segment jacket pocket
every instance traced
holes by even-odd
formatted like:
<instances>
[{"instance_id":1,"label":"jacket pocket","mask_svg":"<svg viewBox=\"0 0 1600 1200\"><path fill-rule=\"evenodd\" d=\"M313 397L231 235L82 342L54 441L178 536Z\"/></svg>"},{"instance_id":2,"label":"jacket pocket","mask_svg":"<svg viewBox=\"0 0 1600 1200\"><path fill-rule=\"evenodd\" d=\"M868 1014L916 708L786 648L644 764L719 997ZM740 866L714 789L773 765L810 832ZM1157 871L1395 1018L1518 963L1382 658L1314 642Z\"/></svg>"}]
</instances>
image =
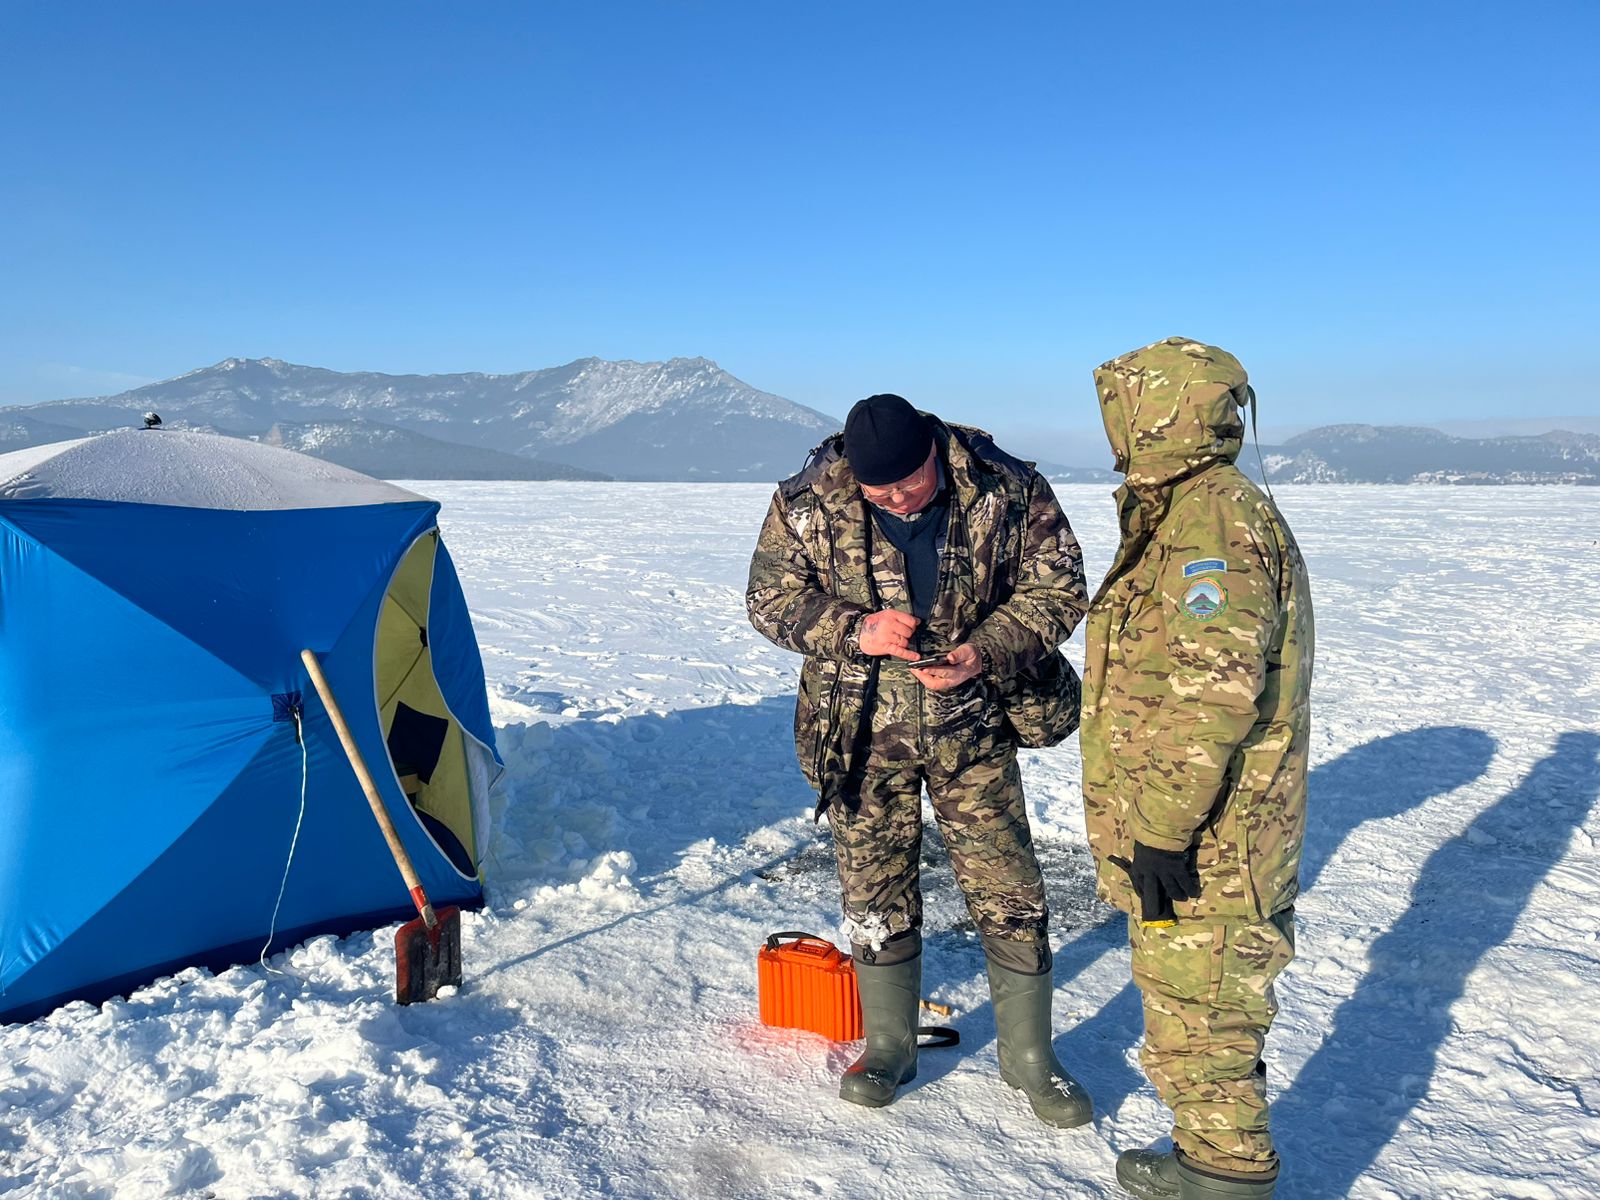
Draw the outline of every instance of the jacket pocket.
<instances>
[{"instance_id":1,"label":"jacket pocket","mask_svg":"<svg viewBox=\"0 0 1600 1200\"><path fill-rule=\"evenodd\" d=\"M1028 748L1041 748L1056 745L1071 735L1079 727L1082 699L1081 682L1075 670L1058 649L998 687L999 704L1014 742Z\"/></svg>"},{"instance_id":2,"label":"jacket pocket","mask_svg":"<svg viewBox=\"0 0 1600 1200\"><path fill-rule=\"evenodd\" d=\"M1195 860L1202 890L1199 900L1179 903L1180 916L1199 919L1256 919L1257 903L1245 866L1248 850L1246 825L1241 819L1241 795L1230 783L1213 815L1199 830L1195 843Z\"/></svg>"},{"instance_id":3,"label":"jacket pocket","mask_svg":"<svg viewBox=\"0 0 1600 1200\"><path fill-rule=\"evenodd\" d=\"M924 693L929 732L936 738L954 738L971 739L981 735L985 728L999 725L999 714L993 692L980 677L943 691L928 690Z\"/></svg>"},{"instance_id":4,"label":"jacket pocket","mask_svg":"<svg viewBox=\"0 0 1600 1200\"><path fill-rule=\"evenodd\" d=\"M797 695L793 728L797 760L808 783L815 789L820 787L822 751L831 726L831 696L837 681L837 669L829 670L825 660L807 658L802 668Z\"/></svg>"}]
</instances>

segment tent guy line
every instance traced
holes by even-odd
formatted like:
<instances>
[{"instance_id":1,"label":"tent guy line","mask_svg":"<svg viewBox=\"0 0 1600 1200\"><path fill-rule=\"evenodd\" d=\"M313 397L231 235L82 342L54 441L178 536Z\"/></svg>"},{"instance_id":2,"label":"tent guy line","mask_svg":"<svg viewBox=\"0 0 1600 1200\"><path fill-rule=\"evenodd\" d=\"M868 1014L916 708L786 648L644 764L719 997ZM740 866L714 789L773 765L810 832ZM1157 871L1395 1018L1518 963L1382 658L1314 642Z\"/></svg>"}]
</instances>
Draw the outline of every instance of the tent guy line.
<instances>
[{"instance_id":1,"label":"tent guy line","mask_svg":"<svg viewBox=\"0 0 1600 1200\"><path fill-rule=\"evenodd\" d=\"M306 796L309 771L309 759L305 744L301 710L297 704L291 710L296 732L296 740L302 750L302 768L298 814L295 825L267 936L262 946L258 961L263 968L275 974L282 974L266 961L277 926L277 922L303 825L306 809Z\"/></svg>"}]
</instances>

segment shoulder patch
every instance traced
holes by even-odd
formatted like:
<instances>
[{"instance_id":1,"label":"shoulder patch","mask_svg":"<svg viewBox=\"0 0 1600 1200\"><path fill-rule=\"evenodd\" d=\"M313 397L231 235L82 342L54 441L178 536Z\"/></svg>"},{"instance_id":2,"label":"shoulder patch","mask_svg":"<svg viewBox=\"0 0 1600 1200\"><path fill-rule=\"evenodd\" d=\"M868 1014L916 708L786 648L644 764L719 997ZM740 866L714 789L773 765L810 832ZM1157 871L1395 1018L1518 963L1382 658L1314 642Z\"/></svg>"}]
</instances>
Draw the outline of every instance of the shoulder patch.
<instances>
[{"instance_id":1,"label":"shoulder patch","mask_svg":"<svg viewBox=\"0 0 1600 1200\"><path fill-rule=\"evenodd\" d=\"M1185 592L1181 604L1183 611L1190 616L1199 619L1209 619L1223 612L1227 606L1228 599L1226 590L1218 581L1211 579L1200 579L1191 584Z\"/></svg>"},{"instance_id":2,"label":"shoulder patch","mask_svg":"<svg viewBox=\"0 0 1600 1200\"><path fill-rule=\"evenodd\" d=\"M1210 572L1226 572L1227 568L1226 562L1219 558L1209 558L1193 560L1183 565L1183 574L1185 578Z\"/></svg>"}]
</instances>

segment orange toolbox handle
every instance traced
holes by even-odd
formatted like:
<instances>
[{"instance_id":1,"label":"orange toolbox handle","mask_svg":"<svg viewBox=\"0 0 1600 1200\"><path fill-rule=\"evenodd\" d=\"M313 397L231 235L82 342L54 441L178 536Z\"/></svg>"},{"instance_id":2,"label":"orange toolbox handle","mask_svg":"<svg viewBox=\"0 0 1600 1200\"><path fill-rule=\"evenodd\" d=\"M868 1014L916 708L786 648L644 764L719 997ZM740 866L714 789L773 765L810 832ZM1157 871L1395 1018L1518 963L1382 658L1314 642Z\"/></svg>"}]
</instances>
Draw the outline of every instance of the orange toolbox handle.
<instances>
[{"instance_id":1,"label":"orange toolbox handle","mask_svg":"<svg viewBox=\"0 0 1600 1200\"><path fill-rule=\"evenodd\" d=\"M803 931L784 931L770 934L766 940L766 949L770 951L777 951L780 947L780 942L785 939L794 939L800 942L809 942L825 948L830 951L843 955L831 941Z\"/></svg>"}]
</instances>

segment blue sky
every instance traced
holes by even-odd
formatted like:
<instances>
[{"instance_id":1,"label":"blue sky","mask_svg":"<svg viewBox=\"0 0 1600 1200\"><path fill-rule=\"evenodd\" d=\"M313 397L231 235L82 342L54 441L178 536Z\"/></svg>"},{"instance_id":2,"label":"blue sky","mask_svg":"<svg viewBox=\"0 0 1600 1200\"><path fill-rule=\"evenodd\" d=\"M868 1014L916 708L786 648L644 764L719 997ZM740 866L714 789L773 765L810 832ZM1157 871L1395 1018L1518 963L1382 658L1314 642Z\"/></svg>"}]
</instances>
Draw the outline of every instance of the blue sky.
<instances>
[{"instance_id":1,"label":"blue sky","mask_svg":"<svg viewBox=\"0 0 1600 1200\"><path fill-rule=\"evenodd\" d=\"M1091 367L1109 356L1174 332L1226 345L1252 370L1269 420L1279 424L1600 413L1600 391L1586 367L1597 337L1600 6L1592 3L1088 4L732 3L262 4L14 4L0 14L0 405L114 391L237 355L391 372L520 371L592 354L620 358L710 357L752 384L837 414L865 393L893 389L948 415L1019 429L1092 425Z\"/></svg>"}]
</instances>

